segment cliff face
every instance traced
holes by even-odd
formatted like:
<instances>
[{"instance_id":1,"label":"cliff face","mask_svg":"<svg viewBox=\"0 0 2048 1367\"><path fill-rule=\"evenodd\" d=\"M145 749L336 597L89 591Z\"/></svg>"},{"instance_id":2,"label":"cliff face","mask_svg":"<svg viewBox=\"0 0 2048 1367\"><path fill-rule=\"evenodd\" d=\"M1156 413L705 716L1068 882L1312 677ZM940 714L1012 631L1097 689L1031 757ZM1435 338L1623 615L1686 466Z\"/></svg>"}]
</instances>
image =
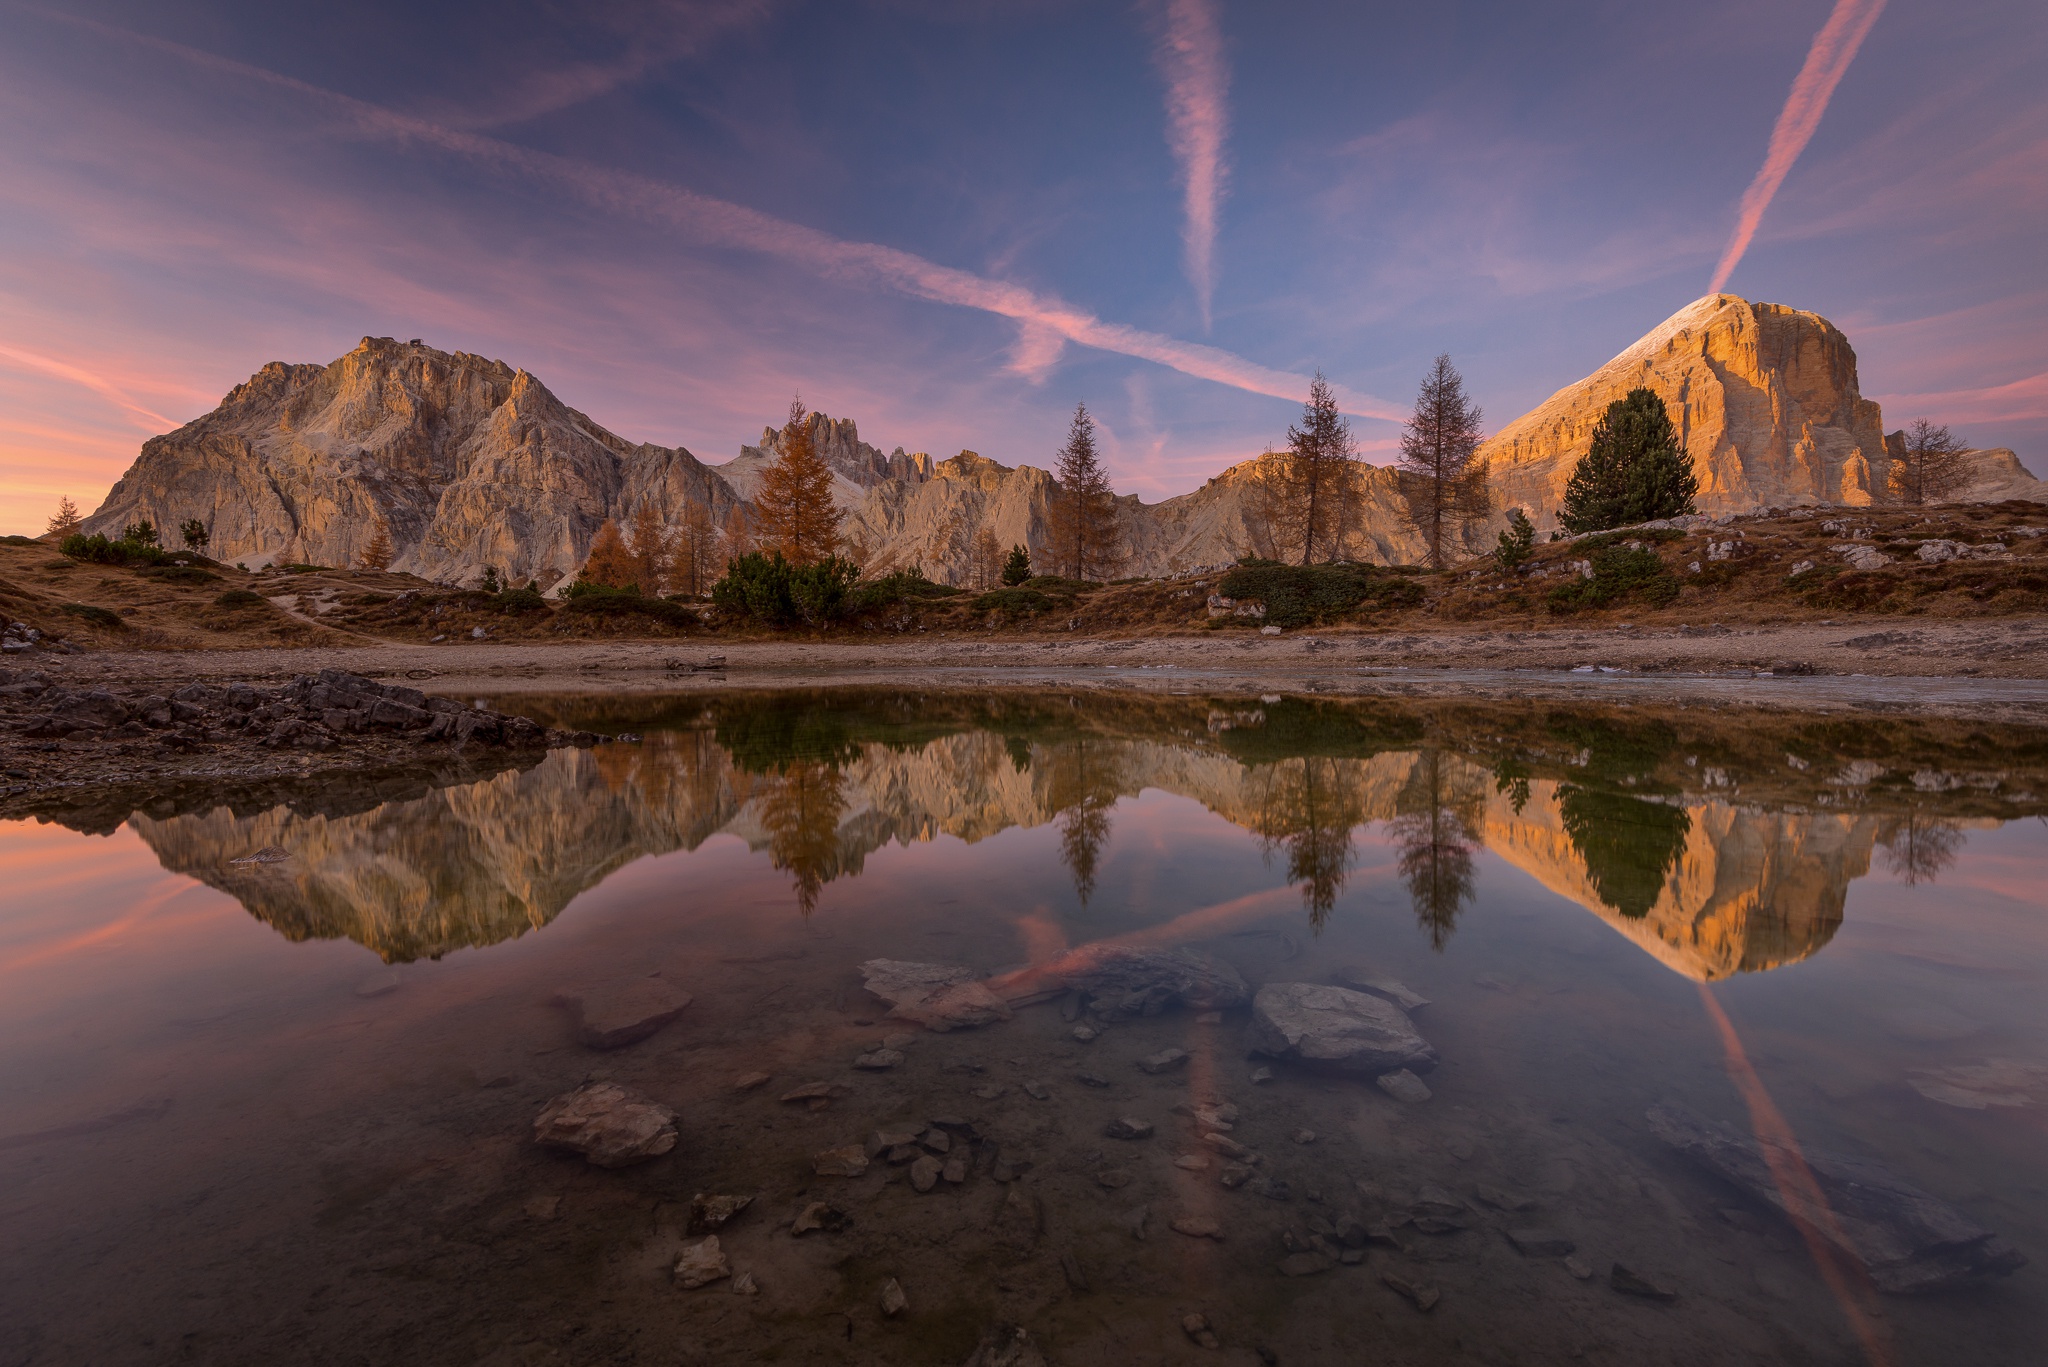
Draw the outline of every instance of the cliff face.
<instances>
[{"instance_id":1,"label":"cliff face","mask_svg":"<svg viewBox=\"0 0 2048 1367\"><path fill-rule=\"evenodd\" d=\"M536 577L545 588L576 572L598 527L650 499L673 521L688 502L706 502L721 516L736 501L730 489L686 450L630 444L563 404L531 375L486 358L368 337L353 351L328 366L271 364L229 394L215 411L169 434L151 440L84 529L111 534L140 517L167 531L194 517L209 525L211 555L229 562L350 564L384 524L398 553L393 567L444 582L474 582L490 564L517 582Z\"/></svg>"},{"instance_id":2,"label":"cliff face","mask_svg":"<svg viewBox=\"0 0 2048 1367\"><path fill-rule=\"evenodd\" d=\"M1650 388L1664 400L1699 479L1701 511L1715 514L1803 502L1865 506L1881 491L1886 458L1880 407L1860 396L1854 352L1843 334L1819 315L1721 293L1689 304L1587 378L1560 390L1534 410L1506 426L1480 448L1492 466L1498 503L1529 508L1539 528L1552 526L1565 487L1607 406L1637 386Z\"/></svg>"}]
</instances>

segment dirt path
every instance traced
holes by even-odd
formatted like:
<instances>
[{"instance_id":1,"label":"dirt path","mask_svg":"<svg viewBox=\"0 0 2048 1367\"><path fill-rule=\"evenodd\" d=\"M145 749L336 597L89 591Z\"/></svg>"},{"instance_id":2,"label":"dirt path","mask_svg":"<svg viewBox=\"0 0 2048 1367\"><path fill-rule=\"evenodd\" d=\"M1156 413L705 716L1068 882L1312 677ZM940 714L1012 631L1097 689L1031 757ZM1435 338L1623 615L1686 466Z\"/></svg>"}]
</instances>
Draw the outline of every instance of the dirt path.
<instances>
[{"instance_id":1,"label":"dirt path","mask_svg":"<svg viewBox=\"0 0 2048 1367\"><path fill-rule=\"evenodd\" d=\"M279 680L333 666L437 691L553 691L594 687L635 690L870 682L898 686L1012 685L1282 688L1332 694L1425 690L1491 696L1566 696L1656 684L1659 694L1735 696L1775 705L1778 699L1904 702L1920 699L1946 709L2025 707L2041 715L2048 682L2048 617L1965 621L1907 620L1815 626L1393 633L1305 632L1266 636L1237 631L1133 638L1051 638L982 633L945 633L911 639L605 641L531 645L471 642L180 652L100 652L12 659L72 681ZM717 673L693 670L716 658L726 663Z\"/></svg>"}]
</instances>

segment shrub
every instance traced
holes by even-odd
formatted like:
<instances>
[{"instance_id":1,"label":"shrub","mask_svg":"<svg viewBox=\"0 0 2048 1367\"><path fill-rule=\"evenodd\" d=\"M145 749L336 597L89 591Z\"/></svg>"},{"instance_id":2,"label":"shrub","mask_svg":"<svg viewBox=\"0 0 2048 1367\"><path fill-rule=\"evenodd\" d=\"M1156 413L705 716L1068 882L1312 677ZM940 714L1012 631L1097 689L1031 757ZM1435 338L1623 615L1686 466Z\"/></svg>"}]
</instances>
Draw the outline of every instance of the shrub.
<instances>
[{"instance_id":1,"label":"shrub","mask_svg":"<svg viewBox=\"0 0 2048 1367\"><path fill-rule=\"evenodd\" d=\"M637 584L618 586L579 577L563 590L564 600L607 597L640 597L640 590Z\"/></svg>"},{"instance_id":2,"label":"shrub","mask_svg":"<svg viewBox=\"0 0 2048 1367\"><path fill-rule=\"evenodd\" d=\"M68 603L62 605L60 610L68 614L78 617L93 625L110 629L124 629L126 625L117 613L107 608L80 603Z\"/></svg>"},{"instance_id":3,"label":"shrub","mask_svg":"<svg viewBox=\"0 0 2048 1367\"><path fill-rule=\"evenodd\" d=\"M120 538L123 542L154 546L159 544L159 534L152 521L147 518L125 525Z\"/></svg>"},{"instance_id":4,"label":"shrub","mask_svg":"<svg viewBox=\"0 0 2048 1367\"><path fill-rule=\"evenodd\" d=\"M220 577L208 570L189 565L169 564L147 568L143 572L153 579L176 584L198 585L220 582Z\"/></svg>"},{"instance_id":5,"label":"shrub","mask_svg":"<svg viewBox=\"0 0 2048 1367\"><path fill-rule=\"evenodd\" d=\"M291 574L298 574L331 572L332 567L303 563L295 563L281 566L282 571Z\"/></svg>"},{"instance_id":6,"label":"shrub","mask_svg":"<svg viewBox=\"0 0 2048 1367\"><path fill-rule=\"evenodd\" d=\"M712 602L723 615L773 626L822 625L842 618L850 607L849 598L859 575L859 567L849 560L834 555L805 566L793 566L778 552L771 554L755 552L729 562L726 575L712 588Z\"/></svg>"},{"instance_id":7,"label":"shrub","mask_svg":"<svg viewBox=\"0 0 2048 1367\"><path fill-rule=\"evenodd\" d=\"M1218 592L1227 597L1261 602L1266 606L1266 623L1283 627L1296 627L1324 621L1367 607L1394 608L1414 606L1422 601L1422 588L1411 580L1368 565L1351 563L1293 566L1248 557L1227 573L1219 583Z\"/></svg>"},{"instance_id":8,"label":"shrub","mask_svg":"<svg viewBox=\"0 0 2048 1367\"><path fill-rule=\"evenodd\" d=\"M0 536L0 544L24 547L33 547L41 544L36 539L16 534Z\"/></svg>"},{"instance_id":9,"label":"shrub","mask_svg":"<svg viewBox=\"0 0 2048 1367\"><path fill-rule=\"evenodd\" d=\"M517 614L547 610L548 604L545 596L535 589L529 587L508 590L496 595L495 604L498 610L507 614Z\"/></svg>"},{"instance_id":10,"label":"shrub","mask_svg":"<svg viewBox=\"0 0 2048 1367\"><path fill-rule=\"evenodd\" d=\"M1055 575L1037 575L1025 581L1021 586L1047 593L1075 595L1093 592L1099 589L1101 585L1091 581L1067 578Z\"/></svg>"},{"instance_id":11,"label":"shrub","mask_svg":"<svg viewBox=\"0 0 2048 1367\"><path fill-rule=\"evenodd\" d=\"M852 595L852 606L855 611L870 610L892 605L953 597L964 591L951 586L938 584L926 578L918 566L858 584Z\"/></svg>"},{"instance_id":12,"label":"shrub","mask_svg":"<svg viewBox=\"0 0 2048 1367\"><path fill-rule=\"evenodd\" d=\"M1010 586L984 592L973 600L972 607L979 612L998 611L1012 617L1032 615L1049 610L1055 605L1055 599L1040 591L1026 586Z\"/></svg>"},{"instance_id":13,"label":"shrub","mask_svg":"<svg viewBox=\"0 0 2048 1367\"><path fill-rule=\"evenodd\" d=\"M213 606L225 609L235 609L267 606L267 600L257 593L246 589L231 589L222 593L215 598Z\"/></svg>"},{"instance_id":14,"label":"shrub","mask_svg":"<svg viewBox=\"0 0 2048 1367\"><path fill-rule=\"evenodd\" d=\"M1654 552L1610 545L1595 551L1590 558L1593 578L1577 578L1551 589L1545 598L1553 611L1565 612L1604 607L1629 599L1650 606L1663 606L1676 599L1682 586Z\"/></svg>"},{"instance_id":15,"label":"shrub","mask_svg":"<svg viewBox=\"0 0 2048 1367\"><path fill-rule=\"evenodd\" d=\"M157 565L165 563L170 557L160 547L141 541L127 539L111 540L102 534L71 533L59 545L60 554L75 560L112 565Z\"/></svg>"},{"instance_id":16,"label":"shrub","mask_svg":"<svg viewBox=\"0 0 2048 1367\"><path fill-rule=\"evenodd\" d=\"M1511 572L1531 557L1534 543L1534 527L1527 515L1518 507L1509 512L1509 527L1500 533L1494 556L1497 566L1504 572Z\"/></svg>"}]
</instances>

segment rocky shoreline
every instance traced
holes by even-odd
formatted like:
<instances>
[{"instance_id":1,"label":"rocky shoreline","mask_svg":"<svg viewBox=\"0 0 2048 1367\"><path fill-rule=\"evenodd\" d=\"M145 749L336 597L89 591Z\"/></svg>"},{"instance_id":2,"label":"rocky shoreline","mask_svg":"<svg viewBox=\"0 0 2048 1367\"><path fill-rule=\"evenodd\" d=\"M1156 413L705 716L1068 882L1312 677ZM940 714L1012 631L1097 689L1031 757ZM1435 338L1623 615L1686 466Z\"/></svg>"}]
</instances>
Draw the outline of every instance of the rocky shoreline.
<instances>
[{"instance_id":1,"label":"rocky shoreline","mask_svg":"<svg viewBox=\"0 0 2048 1367\"><path fill-rule=\"evenodd\" d=\"M593 733L550 730L529 720L329 667L270 689L247 682L190 682L169 691L150 682L82 684L35 669L0 669L0 816L68 790L205 781L224 784L307 778L327 769L350 772L431 764L479 752L502 759L599 742Z\"/></svg>"}]
</instances>

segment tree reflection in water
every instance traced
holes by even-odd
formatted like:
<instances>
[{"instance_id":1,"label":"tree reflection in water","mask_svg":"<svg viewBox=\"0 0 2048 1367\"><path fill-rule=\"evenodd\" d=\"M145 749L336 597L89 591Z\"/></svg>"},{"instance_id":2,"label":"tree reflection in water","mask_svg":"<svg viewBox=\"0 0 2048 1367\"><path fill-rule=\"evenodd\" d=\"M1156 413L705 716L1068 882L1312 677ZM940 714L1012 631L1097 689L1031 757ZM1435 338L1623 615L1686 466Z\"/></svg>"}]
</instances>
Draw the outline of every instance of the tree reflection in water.
<instances>
[{"instance_id":1,"label":"tree reflection in water","mask_svg":"<svg viewBox=\"0 0 2048 1367\"><path fill-rule=\"evenodd\" d=\"M768 839L772 867L791 873L801 912L807 918L815 908L823 884L838 875L840 863L839 823L845 811L844 776L837 765L813 761L793 761L775 767L762 783L760 818Z\"/></svg>"},{"instance_id":2,"label":"tree reflection in water","mask_svg":"<svg viewBox=\"0 0 2048 1367\"><path fill-rule=\"evenodd\" d=\"M1111 811L1118 799L1114 762L1098 752L1100 748L1086 739L1052 747L1042 760L1047 805L1059 814L1061 859L1070 871L1079 902L1085 909L1093 893L1101 853L1111 831Z\"/></svg>"},{"instance_id":3,"label":"tree reflection in water","mask_svg":"<svg viewBox=\"0 0 2048 1367\"><path fill-rule=\"evenodd\" d=\"M1958 822L1929 818L1917 812L1891 820L1881 829L1877 840L1884 847L1886 867L1903 883L1910 886L1933 881L1955 863L1967 838Z\"/></svg>"},{"instance_id":4,"label":"tree reflection in water","mask_svg":"<svg viewBox=\"0 0 2048 1367\"><path fill-rule=\"evenodd\" d=\"M1558 790L1561 821L1567 834L1585 862L1589 876L1602 901L1631 920L1643 918L1660 899L1668 875L1682 854L1692 826L1690 815L1680 807L1564 783Z\"/></svg>"},{"instance_id":5,"label":"tree reflection in water","mask_svg":"<svg viewBox=\"0 0 2048 1367\"><path fill-rule=\"evenodd\" d=\"M1399 848L1398 866L1408 888L1417 920L1436 950L1442 951L1453 932L1458 918L1474 891L1476 850L1481 844L1483 792L1472 780L1469 766L1446 763L1441 751L1427 749L1420 752L1407 783L1396 799L1396 815L1387 825Z\"/></svg>"},{"instance_id":6,"label":"tree reflection in water","mask_svg":"<svg viewBox=\"0 0 2048 1367\"><path fill-rule=\"evenodd\" d=\"M1267 766L1264 773L1264 790L1255 809L1254 833L1260 838L1262 856L1269 861L1276 852L1285 851L1288 881L1300 885L1313 931L1321 931L1348 879L1353 849L1353 830L1365 820L1358 765L1324 757L1307 757Z\"/></svg>"}]
</instances>

